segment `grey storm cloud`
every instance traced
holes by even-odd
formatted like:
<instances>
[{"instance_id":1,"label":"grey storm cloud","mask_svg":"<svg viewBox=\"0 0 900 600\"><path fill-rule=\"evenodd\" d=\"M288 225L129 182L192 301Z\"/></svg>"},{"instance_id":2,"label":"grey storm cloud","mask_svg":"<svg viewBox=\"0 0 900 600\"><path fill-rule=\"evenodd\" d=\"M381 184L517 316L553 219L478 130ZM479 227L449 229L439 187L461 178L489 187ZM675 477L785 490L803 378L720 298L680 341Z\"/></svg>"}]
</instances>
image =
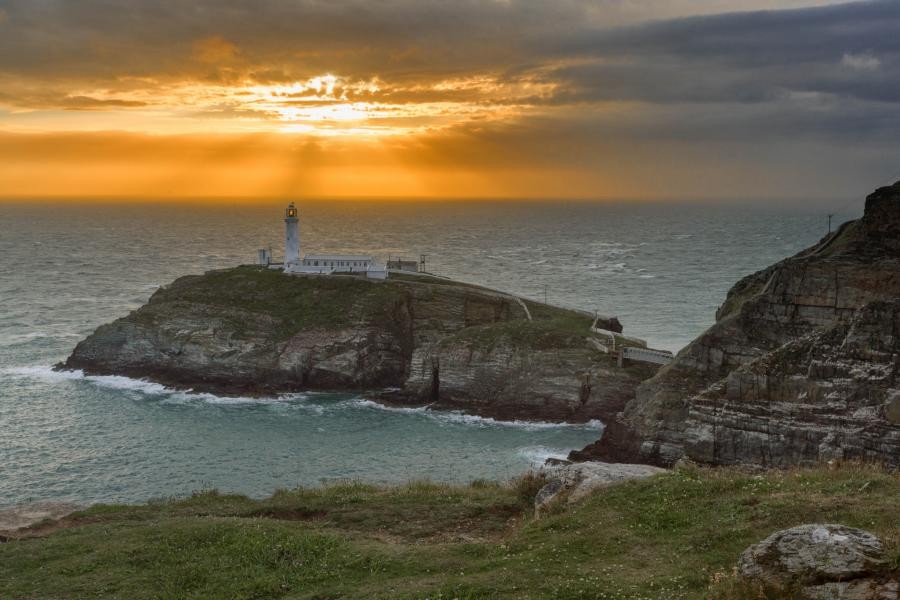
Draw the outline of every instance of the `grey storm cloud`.
<instances>
[{"instance_id":1,"label":"grey storm cloud","mask_svg":"<svg viewBox=\"0 0 900 600\"><path fill-rule=\"evenodd\" d=\"M534 53L541 38L561 39L584 21L585 7L580 1L564 0L550 3L535 0L507 2L411 0L324 2L313 0L284 1L268 0L156 0L6 0L7 19L0 37L0 70L54 77L127 75L181 77L206 74L188 60L193 43L207 36L219 36L236 45L247 67L273 79L289 79L299 74L337 68L351 75L439 71L471 70L542 58Z\"/></svg>"},{"instance_id":2,"label":"grey storm cloud","mask_svg":"<svg viewBox=\"0 0 900 600\"><path fill-rule=\"evenodd\" d=\"M534 81L553 84L553 92L525 99L477 98L499 104L514 101L565 111L557 117L574 125L571 130L618 137L691 140L799 138L884 143L897 134L900 121L900 1L870 0L783 10L736 12L645 21L650 16L680 14L703 2L646 2L647 11L631 21L621 15L642 3L618 1L538 0L405 0L326 2L315 0L0 0L4 18L0 26L0 81L18 81L24 100L38 102L35 85L85 109L101 106L78 88L79 82L111 90L181 81L228 82L230 78L248 78L264 83L286 82L331 71L352 79L378 77L385 81L380 98L399 103L466 98L467 91L415 89L404 84L489 73L505 82ZM219 63L196 59L197 42L212 37L230 45ZM638 118L621 120L604 116L603 105L614 101L647 105ZM721 2L714 5L727 8L792 5L786 2ZM15 103L16 86L4 86L2 100Z\"/></svg>"},{"instance_id":3,"label":"grey storm cloud","mask_svg":"<svg viewBox=\"0 0 900 600\"><path fill-rule=\"evenodd\" d=\"M818 93L839 95L881 102L900 102L900 2L889 0L852 3L811 9L742 13L681 19L585 35L570 41L562 52L597 58L599 62L562 67L553 74L568 84L568 100L639 100L653 102L761 102L777 100L791 93Z\"/></svg>"},{"instance_id":4,"label":"grey storm cloud","mask_svg":"<svg viewBox=\"0 0 900 600\"><path fill-rule=\"evenodd\" d=\"M678 7L708 5L753 7L761 2L717 2L590 0L406 0L322 2L317 0L0 0L6 19L0 37L0 69L7 73L62 78L127 76L210 77L210 69L189 60L193 43L212 35L234 44L241 51L235 59L243 69L264 78L289 80L299 73L341 69L352 75L391 74L397 77L490 69L514 72L562 59L626 57L647 68L641 61L667 55L687 62L719 58L725 66L767 66L774 62L797 63L824 58L821 43L840 43L839 62L844 53L897 49L898 4L894 1L860 2L829 7L685 18L634 27L609 28L636 6L646 6L643 17L678 12Z\"/></svg>"}]
</instances>

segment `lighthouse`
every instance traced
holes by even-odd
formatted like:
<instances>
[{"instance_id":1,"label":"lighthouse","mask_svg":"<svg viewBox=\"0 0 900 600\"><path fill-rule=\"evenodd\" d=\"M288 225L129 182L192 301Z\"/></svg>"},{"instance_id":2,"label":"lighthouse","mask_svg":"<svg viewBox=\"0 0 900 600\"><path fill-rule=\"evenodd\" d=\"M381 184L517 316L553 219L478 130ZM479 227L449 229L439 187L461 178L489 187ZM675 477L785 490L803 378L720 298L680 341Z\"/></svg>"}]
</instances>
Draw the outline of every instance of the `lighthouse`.
<instances>
[{"instance_id":1,"label":"lighthouse","mask_svg":"<svg viewBox=\"0 0 900 600\"><path fill-rule=\"evenodd\" d=\"M285 210L285 255L284 262L286 266L300 262L300 240L298 211L292 201Z\"/></svg>"},{"instance_id":2,"label":"lighthouse","mask_svg":"<svg viewBox=\"0 0 900 600\"><path fill-rule=\"evenodd\" d=\"M388 268L382 264L378 264L374 256L361 254L308 254L301 259L300 251L299 212L292 201L285 210L285 250L283 263L272 263L270 249L262 249L258 251L257 265L271 269L281 269L286 274L307 276L316 275L328 275L334 273L345 273L376 280L385 280L388 275Z\"/></svg>"}]
</instances>

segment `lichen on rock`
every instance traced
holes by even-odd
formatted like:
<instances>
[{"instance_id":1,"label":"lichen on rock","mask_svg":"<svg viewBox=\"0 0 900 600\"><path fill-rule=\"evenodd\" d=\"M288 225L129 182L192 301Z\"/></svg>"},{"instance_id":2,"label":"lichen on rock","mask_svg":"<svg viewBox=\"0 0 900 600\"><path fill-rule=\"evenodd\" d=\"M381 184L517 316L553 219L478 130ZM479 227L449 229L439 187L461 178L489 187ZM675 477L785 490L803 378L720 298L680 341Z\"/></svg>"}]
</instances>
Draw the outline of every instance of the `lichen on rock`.
<instances>
[{"instance_id":1,"label":"lichen on rock","mask_svg":"<svg viewBox=\"0 0 900 600\"><path fill-rule=\"evenodd\" d=\"M747 580L763 584L767 589L795 591L804 598L819 600L841 599L846 600L862 600L897 599L898 580L887 573L888 563L882 542L874 535L864 530L836 524L807 524L775 532L761 542L746 549L740 557L738 568L740 575Z\"/></svg>"}]
</instances>

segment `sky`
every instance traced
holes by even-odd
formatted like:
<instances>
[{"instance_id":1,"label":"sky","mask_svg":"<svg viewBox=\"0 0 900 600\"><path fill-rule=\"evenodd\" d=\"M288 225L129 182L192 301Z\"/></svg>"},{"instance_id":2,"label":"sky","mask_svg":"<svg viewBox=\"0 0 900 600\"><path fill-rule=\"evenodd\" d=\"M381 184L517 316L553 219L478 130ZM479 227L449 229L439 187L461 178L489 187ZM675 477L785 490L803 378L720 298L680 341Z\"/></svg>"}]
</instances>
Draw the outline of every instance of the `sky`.
<instances>
[{"instance_id":1,"label":"sky","mask_svg":"<svg viewBox=\"0 0 900 600\"><path fill-rule=\"evenodd\" d=\"M857 197L900 178L900 0L737 0L0 0L0 198L344 198L522 198L755 200Z\"/></svg>"}]
</instances>

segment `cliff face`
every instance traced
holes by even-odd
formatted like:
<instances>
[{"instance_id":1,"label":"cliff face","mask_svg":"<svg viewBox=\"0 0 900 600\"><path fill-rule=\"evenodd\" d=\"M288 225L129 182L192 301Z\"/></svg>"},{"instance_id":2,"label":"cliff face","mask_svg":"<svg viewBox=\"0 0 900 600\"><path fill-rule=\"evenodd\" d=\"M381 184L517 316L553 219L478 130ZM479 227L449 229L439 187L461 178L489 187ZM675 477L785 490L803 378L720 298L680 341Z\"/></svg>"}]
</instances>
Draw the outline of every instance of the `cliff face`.
<instances>
[{"instance_id":1,"label":"cliff face","mask_svg":"<svg viewBox=\"0 0 900 600\"><path fill-rule=\"evenodd\" d=\"M900 182L868 196L864 218L846 224L812 248L746 278L734 286L717 314L717 323L679 353L676 360L640 386L624 411L609 425L603 439L573 456L669 465L682 457L713 464L749 463L783 466L838 457L872 459L900 465L900 392L897 371L900 356Z\"/></svg>"},{"instance_id":2,"label":"cliff face","mask_svg":"<svg viewBox=\"0 0 900 600\"><path fill-rule=\"evenodd\" d=\"M170 385L228 393L270 394L296 390L391 389L378 395L384 402L460 408L488 416L577 421L610 417L622 409L640 381L655 373L655 367L639 365L618 369L611 355L602 352L601 339L590 333L591 318L580 313L528 302L494 291L449 281L401 276L377 283L348 276L302 277L248 266L182 278L156 292L147 304L126 317L101 327L79 344L63 366L98 374L116 374L150 378ZM598 322L599 327L622 330L616 320Z\"/></svg>"}]
</instances>

